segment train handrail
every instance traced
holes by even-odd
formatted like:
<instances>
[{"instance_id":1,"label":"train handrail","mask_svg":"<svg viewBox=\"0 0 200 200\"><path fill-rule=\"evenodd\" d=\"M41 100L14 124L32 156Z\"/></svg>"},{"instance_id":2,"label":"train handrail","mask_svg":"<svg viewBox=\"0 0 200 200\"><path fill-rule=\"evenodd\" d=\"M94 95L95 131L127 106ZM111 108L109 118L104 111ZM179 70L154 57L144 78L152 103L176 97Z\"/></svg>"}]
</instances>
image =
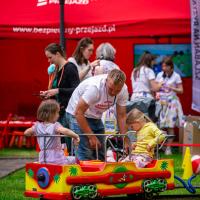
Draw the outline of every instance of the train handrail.
<instances>
[{"instance_id":1,"label":"train handrail","mask_svg":"<svg viewBox=\"0 0 200 200\"><path fill-rule=\"evenodd\" d=\"M111 145L111 141L109 139L111 136L114 137L123 137L123 153L125 153L124 148L125 139L127 136L127 138L130 144L130 142L130 141L127 134L93 134L96 136L104 136L105 138L104 148L105 152L105 162L107 162L106 151L107 153L107 143L108 139L109 141ZM48 138L46 137L66 137L66 135L51 135L45 134L47 135L38 135L35 137L43 137L44 139L44 149L43 147L44 155L44 163L46 163L46 154L48 143L46 139ZM73 139L72 140L72 149L71 153L73 156L75 152L75 157L77 157L78 156L76 151L78 150L76 148L74 152L74 148ZM98 150L98 146L96 142L96 159L97 161L99 157ZM84 133L84 136L91 135L91 134ZM130 151L130 145L129 146L129 153Z\"/></svg>"},{"instance_id":2,"label":"train handrail","mask_svg":"<svg viewBox=\"0 0 200 200\"><path fill-rule=\"evenodd\" d=\"M127 133L125 134L115 133L117 134L93 134L96 136L104 136L105 138L104 148L105 154L105 162L107 162L107 158L106 154L107 150L107 147L108 141L111 146L111 147L115 152L119 152L119 150L118 148L114 147L110 139L114 137L122 137L123 139L123 147L122 152L120 149L120 151L123 155L123 158L126 153L125 146L125 139L127 139L129 146L128 151L128 155L130 158L131 152L131 143L130 139L128 135L131 133L132 134L136 134L136 132L134 131L127 131ZM44 163L46 163L46 153L48 142L47 144L46 138L49 137L66 137L66 135L51 135L45 134L47 135L38 135L35 137L44 137L44 150L43 148L44 154ZM166 135L165 133L165 138L163 142L160 145L159 142L159 137L161 136L158 137L156 147L156 158L158 161L159 157L159 150L161 149L168 139L174 137L174 135ZM71 155L73 156L75 152L75 157L77 157L77 149L74 149L73 138L72 141L72 148ZM96 159L97 161L99 157L98 150L98 146L96 142ZM91 134L84 133L84 136L91 135ZM118 162L118 159L117 160Z\"/></svg>"}]
</instances>

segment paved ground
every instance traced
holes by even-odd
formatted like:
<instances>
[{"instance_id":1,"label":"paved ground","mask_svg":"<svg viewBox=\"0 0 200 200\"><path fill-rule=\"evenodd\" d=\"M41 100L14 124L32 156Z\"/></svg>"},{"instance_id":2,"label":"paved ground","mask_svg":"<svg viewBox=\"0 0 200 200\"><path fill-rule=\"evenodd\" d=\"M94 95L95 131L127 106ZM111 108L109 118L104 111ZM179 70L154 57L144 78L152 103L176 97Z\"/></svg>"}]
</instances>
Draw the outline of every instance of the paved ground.
<instances>
[{"instance_id":1,"label":"paved ground","mask_svg":"<svg viewBox=\"0 0 200 200\"><path fill-rule=\"evenodd\" d=\"M0 178L1 178L8 175L9 174L15 171L24 167L26 163L35 161L36 160L38 159L36 158L0 158Z\"/></svg>"}]
</instances>

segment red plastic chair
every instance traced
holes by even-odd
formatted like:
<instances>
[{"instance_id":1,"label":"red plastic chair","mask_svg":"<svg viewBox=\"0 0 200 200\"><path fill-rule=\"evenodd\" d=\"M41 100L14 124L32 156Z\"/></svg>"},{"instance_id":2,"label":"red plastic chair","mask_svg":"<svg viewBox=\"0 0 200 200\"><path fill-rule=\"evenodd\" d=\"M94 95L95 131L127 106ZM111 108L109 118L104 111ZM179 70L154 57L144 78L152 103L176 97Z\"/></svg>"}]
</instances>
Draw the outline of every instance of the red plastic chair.
<instances>
[{"instance_id":1,"label":"red plastic chair","mask_svg":"<svg viewBox=\"0 0 200 200\"><path fill-rule=\"evenodd\" d=\"M11 113L9 113L7 118L6 121L5 127L4 127L2 132L0 132L0 149L4 148L4 147L8 146L9 140L8 136L9 138L8 131L9 127L9 123L11 119L13 114Z\"/></svg>"},{"instance_id":2,"label":"red plastic chair","mask_svg":"<svg viewBox=\"0 0 200 200\"><path fill-rule=\"evenodd\" d=\"M26 137L24 134L24 131L13 131L11 134L11 139L9 143L9 147L13 147L15 143L17 143L17 147L20 148L23 146L23 142L25 141L26 148L28 148L35 147L36 143L36 138L34 136L30 136Z\"/></svg>"}]
</instances>

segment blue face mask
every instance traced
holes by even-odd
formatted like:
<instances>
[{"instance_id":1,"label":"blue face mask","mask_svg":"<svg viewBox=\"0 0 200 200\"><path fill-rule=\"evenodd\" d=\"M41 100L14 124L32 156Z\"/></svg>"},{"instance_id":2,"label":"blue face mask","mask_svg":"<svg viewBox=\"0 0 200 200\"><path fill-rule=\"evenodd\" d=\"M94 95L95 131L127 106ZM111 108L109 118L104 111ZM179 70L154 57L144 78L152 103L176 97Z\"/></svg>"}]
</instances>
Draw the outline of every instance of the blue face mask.
<instances>
[{"instance_id":1,"label":"blue face mask","mask_svg":"<svg viewBox=\"0 0 200 200\"><path fill-rule=\"evenodd\" d=\"M48 68L48 70L47 70L49 75L55 72L56 67L55 64L51 64Z\"/></svg>"}]
</instances>

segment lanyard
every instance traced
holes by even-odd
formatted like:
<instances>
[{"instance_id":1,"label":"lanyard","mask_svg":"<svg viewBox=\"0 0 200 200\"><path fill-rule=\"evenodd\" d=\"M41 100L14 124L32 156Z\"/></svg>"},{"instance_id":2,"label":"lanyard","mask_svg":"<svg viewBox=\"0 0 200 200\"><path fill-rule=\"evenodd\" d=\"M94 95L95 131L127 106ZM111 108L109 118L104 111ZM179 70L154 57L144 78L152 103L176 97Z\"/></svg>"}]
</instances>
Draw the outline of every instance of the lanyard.
<instances>
[{"instance_id":1,"label":"lanyard","mask_svg":"<svg viewBox=\"0 0 200 200\"><path fill-rule=\"evenodd\" d=\"M105 84L105 88L106 92L107 102L109 113L109 118L111 116L109 108L113 106L114 105L116 100L116 95L114 98L113 104L110 105L108 99L108 93L106 85L106 82Z\"/></svg>"}]
</instances>

